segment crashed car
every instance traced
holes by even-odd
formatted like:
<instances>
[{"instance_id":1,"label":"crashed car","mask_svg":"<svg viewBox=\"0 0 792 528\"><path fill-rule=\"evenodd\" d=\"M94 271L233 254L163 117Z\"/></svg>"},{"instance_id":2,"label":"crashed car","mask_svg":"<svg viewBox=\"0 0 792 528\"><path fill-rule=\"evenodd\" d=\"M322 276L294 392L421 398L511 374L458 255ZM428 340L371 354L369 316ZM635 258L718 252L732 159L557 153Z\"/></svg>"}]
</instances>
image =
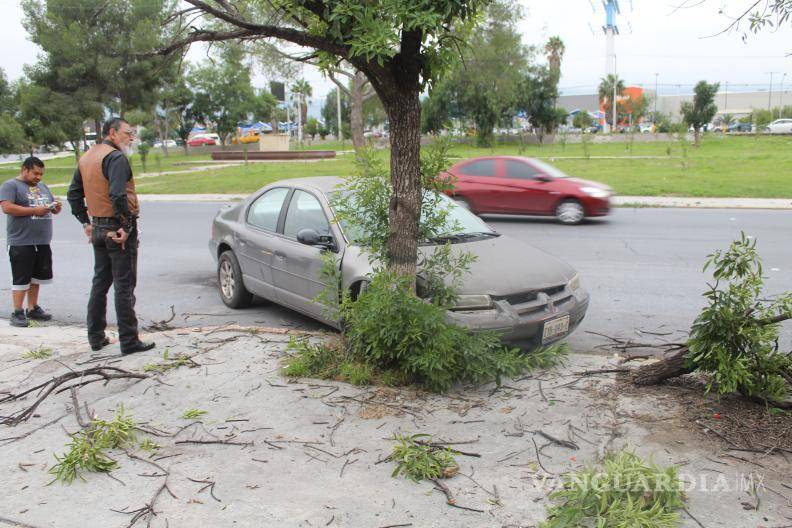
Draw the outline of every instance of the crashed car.
<instances>
[{"instance_id":1,"label":"crashed car","mask_svg":"<svg viewBox=\"0 0 792 528\"><path fill-rule=\"evenodd\" d=\"M337 328L341 327L315 299L326 286L320 275L323 253L330 252L335 256L341 278L341 287L349 291L353 299L364 291L372 273L372 266L366 249L351 238L354 227L333 221L332 196L340 191L344 180L333 177L316 177L280 181L267 185L238 204L220 211L214 219L209 249L217 264L217 275L221 299L230 308L240 308L249 304L254 295L292 309ZM442 244L451 243L452 250L472 253L476 257L458 290L455 305L446 312L448 321L474 331L491 330L500 333L505 344L526 349L556 341L571 333L584 319L590 296L581 285L579 276L569 264L538 249L495 232L479 218L447 197L441 196L441 206L448 208L448 232L432 240L420 242L419 251L424 257Z\"/></svg>"}]
</instances>

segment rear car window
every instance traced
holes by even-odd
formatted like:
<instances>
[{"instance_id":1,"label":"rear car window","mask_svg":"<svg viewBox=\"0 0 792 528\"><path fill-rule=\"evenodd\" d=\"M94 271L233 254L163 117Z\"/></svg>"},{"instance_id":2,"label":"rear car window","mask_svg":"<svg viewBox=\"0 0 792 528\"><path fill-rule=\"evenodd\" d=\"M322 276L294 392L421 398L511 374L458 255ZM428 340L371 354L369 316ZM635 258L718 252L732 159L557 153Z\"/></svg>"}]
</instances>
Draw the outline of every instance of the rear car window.
<instances>
[{"instance_id":1,"label":"rear car window","mask_svg":"<svg viewBox=\"0 0 792 528\"><path fill-rule=\"evenodd\" d=\"M496 160L492 159L485 159L472 162L464 166L460 169L460 173L471 176L495 177L495 164Z\"/></svg>"},{"instance_id":2,"label":"rear car window","mask_svg":"<svg viewBox=\"0 0 792 528\"><path fill-rule=\"evenodd\" d=\"M258 228L274 232L276 231L277 225L284 199L288 193L288 188L276 188L268 191L261 195L250 207L247 214L247 223Z\"/></svg>"}]
</instances>

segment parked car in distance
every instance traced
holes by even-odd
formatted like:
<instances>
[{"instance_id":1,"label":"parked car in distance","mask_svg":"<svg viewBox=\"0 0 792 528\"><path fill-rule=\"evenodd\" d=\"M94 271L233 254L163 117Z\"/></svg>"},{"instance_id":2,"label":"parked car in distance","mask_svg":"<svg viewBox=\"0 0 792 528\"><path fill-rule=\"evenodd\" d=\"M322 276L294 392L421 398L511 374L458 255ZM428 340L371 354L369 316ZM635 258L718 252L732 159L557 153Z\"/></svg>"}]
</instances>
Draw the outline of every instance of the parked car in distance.
<instances>
[{"instance_id":1,"label":"parked car in distance","mask_svg":"<svg viewBox=\"0 0 792 528\"><path fill-rule=\"evenodd\" d=\"M558 169L539 159L511 156L491 156L464 160L454 165L446 171L454 180L454 188L449 194L464 207L477 214L508 214L554 216L563 224L577 224L587 217L606 216L610 211L610 199L613 193L610 187L596 182L570 177Z\"/></svg>"},{"instance_id":2,"label":"parked car in distance","mask_svg":"<svg viewBox=\"0 0 792 528\"><path fill-rule=\"evenodd\" d=\"M221 299L230 308L246 307L254 295L295 310L337 328L342 324L314 299L328 286L321 271L325 265L324 256L333 255L341 275L340 286L354 299L363 292L374 270L366 249L355 241L355 233L360 233L360 227L335 221L331 203L334 196L343 192L341 179L335 176L283 180L267 185L241 202L218 212L213 222L209 249L217 264L217 274ZM448 320L471 331L498 331L505 343L525 349L559 340L574 330L583 319L589 303L589 293L581 286L579 275L569 264L538 249L493 231L483 221L448 198L441 197L441 206L447 209L446 233L419 243L419 262L443 245L450 243L452 253L466 252L476 256L458 291L455 306L447 311ZM424 292L419 278L418 293Z\"/></svg>"},{"instance_id":3,"label":"parked car in distance","mask_svg":"<svg viewBox=\"0 0 792 528\"><path fill-rule=\"evenodd\" d=\"M653 123L643 123L639 125L639 129L640 133L644 134L648 134L656 132L655 131L655 127Z\"/></svg>"},{"instance_id":4,"label":"parked car in distance","mask_svg":"<svg viewBox=\"0 0 792 528\"><path fill-rule=\"evenodd\" d=\"M171 148L175 148L178 146L176 141L171 139L168 139L164 141L156 141L153 143L153 147L156 148L164 148L162 147Z\"/></svg>"},{"instance_id":5,"label":"parked car in distance","mask_svg":"<svg viewBox=\"0 0 792 528\"><path fill-rule=\"evenodd\" d=\"M754 131L754 125L750 122L735 122L729 125L727 130L729 133L740 132L750 132Z\"/></svg>"},{"instance_id":6,"label":"parked car in distance","mask_svg":"<svg viewBox=\"0 0 792 528\"><path fill-rule=\"evenodd\" d=\"M206 145L216 145L219 141L219 135L212 133L207 134L197 134L191 138L187 142L188 146L194 147Z\"/></svg>"},{"instance_id":7,"label":"parked car in distance","mask_svg":"<svg viewBox=\"0 0 792 528\"><path fill-rule=\"evenodd\" d=\"M766 133L775 134L787 134L792 133L792 119L782 118L783 119L778 119L768 124L765 130Z\"/></svg>"}]
</instances>

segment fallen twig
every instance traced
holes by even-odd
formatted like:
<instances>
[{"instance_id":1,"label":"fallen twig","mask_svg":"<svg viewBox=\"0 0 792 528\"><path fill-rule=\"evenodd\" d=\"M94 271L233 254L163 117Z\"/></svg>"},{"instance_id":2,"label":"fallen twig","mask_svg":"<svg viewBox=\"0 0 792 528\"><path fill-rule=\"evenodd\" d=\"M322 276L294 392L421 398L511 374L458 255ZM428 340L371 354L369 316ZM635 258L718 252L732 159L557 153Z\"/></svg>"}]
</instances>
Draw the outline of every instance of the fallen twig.
<instances>
[{"instance_id":1,"label":"fallen twig","mask_svg":"<svg viewBox=\"0 0 792 528\"><path fill-rule=\"evenodd\" d=\"M579 449L579 446L575 442L567 440L563 440L556 438L541 430L534 430L533 433L538 434L545 438L551 442L559 445L565 447L575 450Z\"/></svg>"},{"instance_id":2,"label":"fallen twig","mask_svg":"<svg viewBox=\"0 0 792 528\"><path fill-rule=\"evenodd\" d=\"M446 497L446 503L451 506L457 508L469 511L480 513L484 513L484 510L481 510L463 506L457 504L455 499L452 494L449 488L438 479L428 479L436 485L436 488L444 493Z\"/></svg>"},{"instance_id":3,"label":"fallen twig","mask_svg":"<svg viewBox=\"0 0 792 528\"><path fill-rule=\"evenodd\" d=\"M36 401L28 407L11 415L0 418L0 424L14 426L29 419L34 413L38 406L52 393L58 394L64 391L83 386L103 379L106 383L114 379L146 379L151 377L147 374L131 372L117 367L103 366L94 367L79 371L71 371L52 378L48 381L18 393L8 395L0 399L0 404L18 400L38 390L42 391ZM84 380L66 387L60 387L64 384L77 379ZM84 377L97 376L97 378L85 380Z\"/></svg>"}]
</instances>

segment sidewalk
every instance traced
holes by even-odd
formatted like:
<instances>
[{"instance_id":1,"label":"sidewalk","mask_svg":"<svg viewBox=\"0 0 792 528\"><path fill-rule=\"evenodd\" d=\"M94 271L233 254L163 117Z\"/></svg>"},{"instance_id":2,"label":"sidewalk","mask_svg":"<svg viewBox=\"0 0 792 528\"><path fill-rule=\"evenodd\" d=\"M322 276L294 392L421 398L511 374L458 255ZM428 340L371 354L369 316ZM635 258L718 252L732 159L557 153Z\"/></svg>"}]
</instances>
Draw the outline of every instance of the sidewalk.
<instances>
[{"instance_id":1,"label":"sidewalk","mask_svg":"<svg viewBox=\"0 0 792 528\"><path fill-rule=\"evenodd\" d=\"M137 435L160 444L152 453L136 447L109 452L119 465L110 475L86 473L71 484L50 483L54 454L64 454L70 433L80 430L68 391L50 394L28 420L14 427L0 425L0 494L3 498L0 525L69 528L129 526L133 514L155 498L150 526L384 527L478 527L535 525L545 517L546 495L559 484L558 475L596 461L606 450L627 447L661 465L676 464L689 486L687 508L704 526L738 528L785 525L792 512L786 483L792 468L783 457L746 452L730 453L715 435L706 435L701 423L713 423L712 412L722 405L700 393L700 388L661 387L639 391L616 380L614 374L586 375L585 371L614 368L614 358L573 354L566 366L517 380L504 380L504 386L461 387L446 395L429 394L410 388L355 387L341 382L283 379L278 372L291 331L237 326L175 329L144 336L157 342L156 350L123 358L116 343L96 354L88 350L82 327L54 326L20 329L0 325L0 397L26 389L62 374L103 365L151 375L143 380L120 379L84 385L77 393L79 405L109 420L120 406L149 432ZM444 481L460 505L480 512L451 507L431 483L390 477L395 465L382 461L392 450L394 433L427 433L475 456L456 456L461 473ZM0 403L0 417L9 416L34 403L37 393L24 400ZM170 362L180 353L189 357L185 364L154 376L155 366ZM41 346L52 350L48 359L22 359L23 353ZM577 443L578 450L548 442L538 431ZM741 482L749 475L762 476L756 497ZM181 418L188 408L207 412L197 419ZM682 527L695 527L699 524L680 511ZM146 526L146 515L133 526Z\"/></svg>"},{"instance_id":2,"label":"sidewalk","mask_svg":"<svg viewBox=\"0 0 792 528\"><path fill-rule=\"evenodd\" d=\"M792 198L786 199L729 198L667 197L626 196L614 196L611 203L617 207L658 207L681 208L752 209L792 210ZM139 194L140 201L159 202L227 202L238 201L246 198L250 194Z\"/></svg>"}]
</instances>

